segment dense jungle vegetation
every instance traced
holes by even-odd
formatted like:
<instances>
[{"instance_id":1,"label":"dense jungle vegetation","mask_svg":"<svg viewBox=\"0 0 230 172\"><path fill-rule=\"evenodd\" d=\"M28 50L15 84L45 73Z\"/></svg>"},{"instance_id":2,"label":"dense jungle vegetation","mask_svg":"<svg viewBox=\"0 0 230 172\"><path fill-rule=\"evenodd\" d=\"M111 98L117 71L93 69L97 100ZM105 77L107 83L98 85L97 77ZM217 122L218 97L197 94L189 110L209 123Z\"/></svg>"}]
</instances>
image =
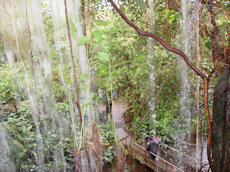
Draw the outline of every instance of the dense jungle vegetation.
<instances>
[{"instance_id":1,"label":"dense jungle vegetation","mask_svg":"<svg viewBox=\"0 0 230 172\"><path fill-rule=\"evenodd\" d=\"M160 138L162 143L172 145L178 141L185 140L195 144L194 138L200 137L206 143L209 133L204 98L206 91L203 84L204 78L200 77L187 65L183 62L183 58L179 55L167 50L159 42L145 36L140 35L124 21L108 0L71 0L57 2L53 0L36 0L32 1L24 0L18 0L0 1L0 140L0 171L75 171L79 171L77 162L81 162L77 153L85 151L87 132L91 131L92 121L96 121L104 144L111 144L118 141L115 130L115 121L106 121L99 119L100 113L97 108L102 102L99 93L105 93L110 100L115 90L118 94L119 101L128 107L124 115L128 133L135 130L134 135L140 142L145 135L155 134ZM230 61L229 56L230 48L229 44L230 36L230 5L228 0L185 0L188 25L184 26L182 3L178 0L120 0L115 2L130 21L140 28L144 32L150 32L163 40L169 45L177 48L184 52L193 65L197 67L208 79L208 102L210 114L209 118L212 120L213 94L215 85L225 68L229 67ZM102 154L102 166L114 162L117 150L115 146L109 146ZM197 26L197 3L199 1L199 25ZM190 117L183 112L182 106L186 106L186 111L190 112ZM186 100L183 99L183 91L186 91ZM144 121L139 127L140 121L145 117ZM98 164L98 155L94 155ZM197 41L197 27L199 31ZM185 40L188 35L190 40ZM187 52L185 46L189 46ZM188 31L184 35L184 30Z\"/></svg>"}]
</instances>

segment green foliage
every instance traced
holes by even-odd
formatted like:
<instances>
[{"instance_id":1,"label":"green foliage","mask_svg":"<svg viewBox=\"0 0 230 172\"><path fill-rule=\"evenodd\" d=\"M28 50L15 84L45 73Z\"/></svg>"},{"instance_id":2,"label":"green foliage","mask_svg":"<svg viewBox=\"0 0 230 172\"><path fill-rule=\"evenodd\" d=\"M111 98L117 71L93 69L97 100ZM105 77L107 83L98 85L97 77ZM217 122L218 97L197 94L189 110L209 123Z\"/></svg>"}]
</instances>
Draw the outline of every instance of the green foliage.
<instances>
[{"instance_id":1,"label":"green foliage","mask_svg":"<svg viewBox=\"0 0 230 172\"><path fill-rule=\"evenodd\" d=\"M26 95L22 92L20 95L16 94L16 83L15 83L11 68L7 65L1 65L0 68L0 112L1 116L0 121L0 126L6 134L9 145L10 151L10 159L14 164L17 171L36 171L35 167L37 154L36 150L37 146L37 135L35 131L35 125L32 118L31 113L29 100L25 99ZM71 135L63 138L63 145L60 142L59 128L53 122L48 116L39 116L43 120L38 121L42 129L45 121L48 131L41 129L43 137L44 143L45 164L45 168L52 170L55 166L58 161L54 161L54 155L53 155L56 150L60 150L61 146L63 146L65 157L67 162L67 168L72 170L73 166L73 157L69 150L73 150L73 140ZM63 118L68 118L69 114L69 104L64 103L63 92L63 87L60 86L59 82L55 82L55 87L57 90L54 89L56 98L60 97L59 98L59 102L62 98L62 102L57 103L56 109L58 113L63 114ZM71 129L68 130L71 132Z\"/></svg>"},{"instance_id":2,"label":"green foliage","mask_svg":"<svg viewBox=\"0 0 230 172\"><path fill-rule=\"evenodd\" d=\"M85 23L92 27L93 44L88 50L92 75L80 75L80 69L77 65L77 74L80 85L80 90L84 91L88 86L84 84L84 81L91 76L95 78L92 84L96 92L100 89L108 95L114 90L118 91L120 99L127 104L128 108L124 115L129 126L128 130L131 131L137 126L144 115L148 114L147 118L136 133L137 139L142 139L144 134L151 135L154 127L156 127L157 135L161 138L162 142L170 143L174 141L174 136L176 132L175 120L180 116L179 108L179 97L178 95L180 86L176 77L177 56L170 53L156 43L154 43L154 60L149 62L146 38L138 35L135 30L126 24L116 13L112 13L108 4L101 0L92 1L90 14L92 18L91 23ZM7 138L10 144L11 158L15 164L17 171L35 171L36 157L36 140L35 125L31 116L30 105L26 95L23 91L18 91L10 65L0 64L0 126L6 132ZM56 110L63 118L63 124L70 118L72 106L69 101L70 97L66 93L68 89L74 90L72 75L72 65L69 59L69 52L68 41L66 31L59 31L61 36L59 42L61 47L59 51L54 50L53 27L49 4L43 0L43 20L45 25L46 37L50 46L52 51L47 57L52 60L53 79L50 85L54 94L56 102ZM60 138L59 127L55 120L48 116L51 115L43 109L38 109L45 112L45 116L40 116L39 123L42 131L44 142L45 164L46 170L51 171L55 168L54 151L58 151L63 147L68 169L72 170L74 162L73 154L70 152L74 150L74 140L71 134L72 126L69 127L63 137L63 144L59 143ZM155 5L153 19L155 23L154 28L154 32L168 43L174 45L176 41L176 35L180 34L180 29L181 25L179 21L181 17L180 8L175 2L161 0ZM144 31L149 31L149 20L146 16L145 5L143 0L130 0L128 1L121 1L120 8L124 11L128 18ZM228 27L229 23L224 12L229 6L226 1L218 1L215 8L217 25L220 29L217 38L216 47L223 47L223 49L218 49L218 53L223 52L227 54L229 43ZM203 22L200 32L201 57L201 71L211 71L213 64L210 59L212 47L211 40L213 26L208 22ZM108 122L101 126L101 130L104 143L111 143L115 142L112 123ZM83 36L76 43L76 39L77 30L72 19L70 19L70 28L71 34L77 46L89 44L90 40L89 36ZM103 153L103 164L113 161L115 151L114 147L110 147ZM157 123L153 124L150 109L151 97L158 95L157 100L155 100L156 107L155 112ZM152 83L149 78L149 73L150 69L149 65L153 65L155 73L150 73L155 76L155 90L153 94L151 88ZM207 13L206 8L202 8L200 12L201 21L209 21L210 17ZM17 68L17 59L15 70L21 80L23 85L25 75L20 68ZM44 100L44 96L41 93L42 87L36 87L37 96L38 102ZM2 35L0 36L0 58L5 55ZM196 76L189 73L189 79L191 83L196 83ZM92 95L94 102L99 102L98 95ZM201 124L207 129L207 124L204 119ZM35 55L33 58L34 62L40 61ZM63 79L60 75L60 68L62 68ZM47 126L47 134L44 128L45 123ZM193 56L195 53L194 49L191 49ZM30 62L26 62L27 69ZM193 102L190 107L194 107ZM194 101L194 95L191 99ZM0 60L1 63L6 61ZM72 90L71 93L76 94ZM210 83L215 83L215 80Z\"/></svg>"},{"instance_id":3,"label":"green foliage","mask_svg":"<svg viewBox=\"0 0 230 172\"><path fill-rule=\"evenodd\" d=\"M14 102L14 98L15 94L13 90L15 86L15 84L13 76L11 72L11 69L9 65L0 65L0 105L9 104Z\"/></svg>"},{"instance_id":4,"label":"green foliage","mask_svg":"<svg viewBox=\"0 0 230 172\"><path fill-rule=\"evenodd\" d=\"M113 143L115 142L113 131L111 129L113 125L112 122L106 122L106 123L101 125L100 128L103 143L104 143L108 144ZM115 147L113 146L111 146L107 148L102 155L102 159L103 165L107 164L108 163L112 163L114 159Z\"/></svg>"},{"instance_id":5,"label":"green foliage","mask_svg":"<svg viewBox=\"0 0 230 172\"><path fill-rule=\"evenodd\" d=\"M36 142L35 141L36 139L35 134L34 127L30 114L29 106L28 102L22 102L20 108L19 107L17 113L12 113L8 114L7 121L4 122L0 124L7 134L8 141L10 148L11 158L13 161L17 170L21 170L22 169L26 171L33 171L35 167L34 165L35 163L35 159L36 153L34 150L36 146Z\"/></svg>"},{"instance_id":6,"label":"green foliage","mask_svg":"<svg viewBox=\"0 0 230 172\"><path fill-rule=\"evenodd\" d=\"M211 42L209 37L205 37L205 45L207 49L211 50Z\"/></svg>"},{"instance_id":7,"label":"green foliage","mask_svg":"<svg viewBox=\"0 0 230 172\"><path fill-rule=\"evenodd\" d=\"M104 62L109 62L110 61L109 54L108 54L105 52L101 52L100 54L99 52L98 59L99 61Z\"/></svg>"},{"instance_id":8,"label":"green foliage","mask_svg":"<svg viewBox=\"0 0 230 172\"><path fill-rule=\"evenodd\" d=\"M106 26L106 22L102 20L95 20L95 24L101 26Z\"/></svg>"},{"instance_id":9,"label":"green foliage","mask_svg":"<svg viewBox=\"0 0 230 172\"><path fill-rule=\"evenodd\" d=\"M171 24L172 24L172 22L176 19L180 17L178 12L170 15L169 14L169 18L168 23Z\"/></svg>"},{"instance_id":10,"label":"green foliage","mask_svg":"<svg viewBox=\"0 0 230 172\"><path fill-rule=\"evenodd\" d=\"M54 31L53 24L50 13L50 8L48 3L44 1L41 2L43 8L42 9L43 18L44 24L45 29L46 37L47 40L50 45L54 45L54 40L53 35Z\"/></svg>"},{"instance_id":11,"label":"green foliage","mask_svg":"<svg viewBox=\"0 0 230 172\"><path fill-rule=\"evenodd\" d=\"M171 139L175 137L172 136L175 136L177 131L176 131L174 127L176 127L174 121L174 120L176 117L177 112L177 108L175 107L170 108L166 105L164 106L159 108L156 113L157 115L157 119L156 123L157 133L160 137L162 142L165 143L171 143L175 140Z\"/></svg>"},{"instance_id":12,"label":"green foliage","mask_svg":"<svg viewBox=\"0 0 230 172\"><path fill-rule=\"evenodd\" d=\"M50 59L52 59L54 56L56 52L54 51L56 50L52 50L51 54L47 57Z\"/></svg>"},{"instance_id":13,"label":"green foliage","mask_svg":"<svg viewBox=\"0 0 230 172\"><path fill-rule=\"evenodd\" d=\"M141 43L145 39L138 38L134 31L121 21L118 19L114 20L110 20L104 21L108 24L96 28L93 32L94 41L96 44L94 49L99 53L94 58L93 64L95 64L97 72L96 80L98 88L102 88L106 92L110 92L110 83L112 83L113 89L125 90L129 88L128 84L129 83L125 82L129 77L136 86L138 78L143 78L143 75L147 75L147 69L145 65L140 63L140 61L144 61L146 57L144 53L140 53L141 48L137 42L141 40ZM133 39L132 36L137 37L138 40ZM129 96L124 92L122 94ZM110 73L112 78L110 79Z\"/></svg>"},{"instance_id":14,"label":"green foliage","mask_svg":"<svg viewBox=\"0 0 230 172\"><path fill-rule=\"evenodd\" d=\"M145 9L145 5L143 1L141 0L134 0L135 2L140 8Z\"/></svg>"},{"instance_id":15,"label":"green foliage","mask_svg":"<svg viewBox=\"0 0 230 172\"><path fill-rule=\"evenodd\" d=\"M157 13L157 15L160 15L161 17L161 21L165 21L163 20L168 19L168 23L171 24L172 24L174 20L178 19L180 16L180 12L175 12L175 10L166 9L162 11Z\"/></svg>"},{"instance_id":16,"label":"green foliage","mask_svg":"<svg viewBox=\"0 0 230 172\"><path fill-rule=\"evenodd\" d=\"M92 62L94 64L97 71L96 76L96 83L97 87L102 89L106 92L110 92L110 83L112 83L113 89L118 91L120 96L121 96L127 101L128 107L125 117L130 126L129 131L132 131L138 124L140 120L147 111L149 107L148 106L147 100L151 99L151 90L148 88L150 84L149 77L149 70L146 61L146 56L147 52L145 39L137 35L134 30L123 22L113 17L113 21L108 18L105 22L108 24L96 28L93 30L94 42L96 43L94 48L98 53ZM170 106L171 102L178 101L177 99L178 87L176 79L176 72L172 69L175 69L176 59L172 54L155 46L155 62L153 63L156 68L156 76L158 73L158 77L156 81L157 88L159 88L164 80L171 77L166 84L166 88L161 91L159 98L156 112L158 123L156 124L158 135L165 141L169 141L174 132L174 120L178 106ZM152 131L154 126L151 122L151 117L148 118L141 126L136 133L138 137L142 138L141 133L150 134ZM165 15L170 16L170 18L175 19L179 17L179 14L174 11L165 11ZM163 101L167 105L160 107ZM113 79L110 82L110 73ZM109 68L109 64L111 64L111 68ZM172 93L172 88L175 89ZM164 112L160 109L166 110Z\"/></svg>"},{"instance_id":17,"label":"green foliage","mask_svg":"<svg viewBox=\"0 0 230 172\"><path fill-rule=\"evenodd\" d=\"M153 120L151 117L151 116L150 114L137 130L135 133L136 137L141 140L146 138L148 134L149 135L152 135L153 130L155 126L154 127ZM132 121L132 125L134 126L131 126L131 124L127 127L127 131L131 132L139 123L141 121L141 117L139 116L135 118L136 119Z\"/></svg>"},{"instance_id":18,"label":"green foliage","mask_svg":"<svg viewBox=\"0 0 230 172\"><path fill-rule=\"evenodd\" d=\"M79 38L77 43L78 47L80 45L84 45L90 42L90 41L89 37L86 36L82 36L84 37Z\"/></svg>"},{"instance_id":19,"label":"green foliage","mask_svg":"<svg viewBox=\"0 0 230 172\"><path fill-rule=\"evenodd\" d=\"M75 38L76 36L77 31L73 22L71 18L69 21L70 28L70 32L72 37Z\"/></svg>"}]
</instances>

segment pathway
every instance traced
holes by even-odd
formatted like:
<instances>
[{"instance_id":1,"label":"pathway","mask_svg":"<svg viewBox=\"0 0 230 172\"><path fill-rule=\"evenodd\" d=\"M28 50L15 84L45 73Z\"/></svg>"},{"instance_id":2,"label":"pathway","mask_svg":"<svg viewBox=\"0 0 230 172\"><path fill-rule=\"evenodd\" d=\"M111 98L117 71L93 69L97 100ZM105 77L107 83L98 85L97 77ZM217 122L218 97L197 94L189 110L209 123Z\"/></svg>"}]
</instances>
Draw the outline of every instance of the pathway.
<instances>
[{"instance_id":1,"label":"pathway","mask_svg":"<svg viewBox=\"0 0 230 172\"><path fill-rule=\"evenodd\" d=\"M123 102L122 104L119 100L115 100L114 102L113 100L112 112L114 117L115 123L115 125L117 137L118 140L127 136L127 132L125 130L125 126L126 128L125 122L123 117L123 113L125 112L127 108L126 109L126 104L125 106ZM103 113L101 112L105 111L105 105L100 104L97 108L100 113Z\"/></svg>"},{"instance_id":2,"label":"pathway","mask_svg":"<svg viewBox=\"0 0 230 172\"><path fill-rule=\"evenodd\" d=\"M145 146L134 142L131 145L131 137L127 137L129 138L123 141L123 142L125 146L129 152L129 154L133 156L142 163L155 170L159 172L163 172L170 171L174 172L189 171L193 172L195 169L194 167L189 165L190 164L185 164L184 168L180 169L175 165L171 163L167 160L162 158L163 157L158 156L159 161L149 159L149 152L145 150ZM123 113L125 112L127 108L124 104L124 103L119 102L119 100L117 100L113 102L112 110L115 122L115 126L116 130L117 138L119 140L127 136L128 135L126 131L125 130L126 125L123 117ZM98 111L101 112L105 110L105 106L101 105L98 107ZM177 158L177 154L176 156L173 158ZM174 152L175 151L171 152L173 154Z\"/></svg>"},{"instance_id":3,"label":"pathway","mask_svg":"<svg viewBox=\"0 0 230 172\"><path fill-rule=\"evenodd\" d=\"M123 116L123 114L126 110L126 108L124 104L118 101L114 101L113 104L112 110L115 122L115 125L117 137L118 140L127 136L127 132L125 130L125 126L126 128L125 122Z\"/></svg>"}]
</instances>

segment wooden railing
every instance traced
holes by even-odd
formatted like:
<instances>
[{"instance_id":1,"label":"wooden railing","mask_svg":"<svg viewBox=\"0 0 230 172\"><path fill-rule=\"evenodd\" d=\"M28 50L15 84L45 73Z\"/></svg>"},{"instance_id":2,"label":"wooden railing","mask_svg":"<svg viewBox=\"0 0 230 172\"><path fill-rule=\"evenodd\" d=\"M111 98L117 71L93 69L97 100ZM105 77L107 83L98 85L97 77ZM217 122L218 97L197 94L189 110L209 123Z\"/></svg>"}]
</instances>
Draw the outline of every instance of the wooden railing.
<instances>
[{"instance_id":1,"label":"wooden railing","mask_svg":"<svg viewBox=\"0 0 230 172\"><path fill-rule=\"evenodd\" d=\"M157 154L152 153L146 150L144 141L141 146L141 144L135 142L131 142L128 144L124 142L123 142L125 146L128 150L129 154L147 166L155 171L162 172L172 172L170 171L177 172L181 172L185 171L185 172L189 171L191 172L195 172L196 170L195 164L193 164L194 160L194 159L176 149L165 144L160 143L169 149L171 151L168 151L168 152L172 158L177 160L180 161L180 165L178 168L178 164L168 161L170 160L165 159ZM155 160L150 159L149 156L151 154L157 157L156 158ZM182 160L179 156L178 158L178 154L182 155ZM190 162L187 161L191 160L190 161Z\"/></svg>"}]
</instances>

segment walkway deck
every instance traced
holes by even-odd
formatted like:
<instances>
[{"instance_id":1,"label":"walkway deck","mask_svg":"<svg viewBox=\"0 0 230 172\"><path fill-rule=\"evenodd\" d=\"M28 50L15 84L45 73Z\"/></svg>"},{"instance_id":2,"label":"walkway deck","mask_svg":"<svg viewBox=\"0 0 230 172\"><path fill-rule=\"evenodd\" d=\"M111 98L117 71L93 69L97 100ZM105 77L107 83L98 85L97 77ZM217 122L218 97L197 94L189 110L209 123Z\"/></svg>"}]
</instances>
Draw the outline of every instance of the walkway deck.
<instances>
[{"instance_id":1,"label":"walkway deck","mask_svg":"<svg viewBox=\"0 0 230 172\"><path fill-rule=\"evenodd\" d=\"M193 163L185 162L183 162L183 159L179 159L180 163L180 167L176 166L179 164L175 164L169 161L166 157L162 156L157 156L159 160L151 160L149 157L149 152L145 150L145 146L142 142L142 144L138 144L138 143L132 140L131 136L130 135L123 143L124 145L127 149L130 155L132 156L147 166L155 171L162 172L179 172L183 171L190 172L196 171L194 166ZM125 126L125 122L123 118L123 114L126 110L126 106L122 103L118 101L114 101L113 103L112 110L114 116L115 124L116 131L118 140L123 138L127 136L128 134L125 130L126 124ZM165 150L169 152L174 159L178 158L174 155L178 155L179 154L174 152L176 151L172 149ZM188 159L189 157L184 158L184 159Z\"/></svg>"}]
</instances>

